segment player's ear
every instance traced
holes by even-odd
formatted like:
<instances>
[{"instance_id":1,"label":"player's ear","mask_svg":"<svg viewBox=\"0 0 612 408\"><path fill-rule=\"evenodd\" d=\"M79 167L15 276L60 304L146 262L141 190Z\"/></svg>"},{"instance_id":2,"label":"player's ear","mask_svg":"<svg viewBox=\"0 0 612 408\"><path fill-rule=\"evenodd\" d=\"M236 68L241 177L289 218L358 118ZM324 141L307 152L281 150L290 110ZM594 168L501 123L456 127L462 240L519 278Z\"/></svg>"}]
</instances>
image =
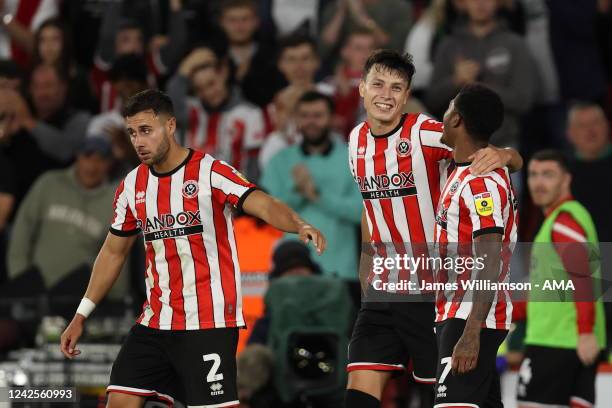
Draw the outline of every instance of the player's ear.
<instances>
[{"instance_id":1,"label":"player's ear","mask_svg":"<svg viewBox=\"0 0 612 408\"><path fill-rule=\"evenodd\" d=\"M166 131L171 135L175 133L176 129L176 119L174 116L170 116L166 122Z\"/></svg>"},{"instance_id":2,"label":"player's ear","mask_svg":"<svg viewBox=\"0 0 612 408\"><path fill-rule=\"evenodd\" d=\"M364 97L365 84L364 79L361 79L359 85L359 91L360 97Z\"/></svg>"}]
</instances>

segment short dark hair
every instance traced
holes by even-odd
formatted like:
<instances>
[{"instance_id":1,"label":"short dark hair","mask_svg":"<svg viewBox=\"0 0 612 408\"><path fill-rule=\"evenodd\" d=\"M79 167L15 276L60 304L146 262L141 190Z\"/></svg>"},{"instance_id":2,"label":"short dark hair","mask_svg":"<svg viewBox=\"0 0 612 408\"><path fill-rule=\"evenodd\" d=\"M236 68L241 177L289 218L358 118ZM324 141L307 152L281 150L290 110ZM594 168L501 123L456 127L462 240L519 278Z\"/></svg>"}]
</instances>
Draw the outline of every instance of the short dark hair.
<instances>
[{"instance_id":1,"label":"short dark hair","mask_svg":"<svg viewBox=\"0 0 612 408\"><path fill-rule=\"evenodd\" d=\"M397 72L401 77L407 81L409 86L410 86L415 70L412 55L408 53L402 54L398 51L387 49L380 49L373 52L367 60L364 69L363 77L366 78L371 69L375 66L379 66L386 70Z\"/></svg>"},{"instance_id":2,"label":"short dark hair","mask_svg":"<svg viewBox=\"0 0 612 408\"><path fill-rule=\"evenodd\" d=\"M316 91L307 91L299 98L296 104L296 109L303 103L307 103L319 101L323 101L327 104L330 114L334 112L335 108L333 100L328 96L320 92Z\"/></svg>"},{"instance_id":3,"label":"short dark hair","mask_svg":"<svg viewBox=\"0 0 612 408\"><path fill-rule=\"evenodd\" d=\"M296 34L291 34L280 39L277 46L278 52L278 57L279 59L286 50L286 49L291 48L297 47L304 44L309 45L312 49L314 53L318 55L317 50L317 44L315 40L310 36L299 33L294 33Z\"/></svg>"},{"instance_id":4,"label":"short dark hair","mask_svg":"<svg viewBox=\"0 0 612 408\"><path fill-rule=\"evenodd\" d=\"M499 129L502 124L504 116L504 106L498 94L489 88L481 84L475 83L462 88L454 101L455 108L462 118L467 132L474 140L481 142L488 142L492 134Z\"/></svg>"},{"instance_id":5,"label":"short dark hair","mask_svg":"<svg viewBox=\"0 0 612 408\"><path fill-rule=\"evenodd\" d=\"M144 111L151 110L157 115L162 114L166 114L173 117L174 113L173 104L169 96L158 90L152 89L148 89L132 95L122 108L121 112L122 116L126 118L137 114Z\"/></svg>"},{"instance_id":6,"label":"short dark hair","mask_svg":"<svg viewBox=\"0 0 612 408\"><path fill-rule=\"evenodd\" d=\"M566 172L570 172L569 162L565 154L559 150L553 149L545 149L535 152L531 157L530 161L553 161L559 164L560 167Z\"/></svg>"},{"instance_id":7,"label":"short dark hair","mask_svg":"<svg viewBox=\"0 0 612 408\"><path fill-rule=\"evenodd\" d=\"M109 73L109 78L111 81L130 80L146 83L147 81L147 67L144 57L136 54L126 54L118 57L113 63Z\"/></svg>"},{"instance_id":8,"label":"short dark hair","mask_svg":"<svg viewBox=\"0 0 612 408\"><path fill-rule=\"evenodd\" d=\"M220 5L219 9L221 17L227 10L238 8L248 8L252 9L257 14L257 5L254 0L223 0Z\"/></svg>"}]
</instances>

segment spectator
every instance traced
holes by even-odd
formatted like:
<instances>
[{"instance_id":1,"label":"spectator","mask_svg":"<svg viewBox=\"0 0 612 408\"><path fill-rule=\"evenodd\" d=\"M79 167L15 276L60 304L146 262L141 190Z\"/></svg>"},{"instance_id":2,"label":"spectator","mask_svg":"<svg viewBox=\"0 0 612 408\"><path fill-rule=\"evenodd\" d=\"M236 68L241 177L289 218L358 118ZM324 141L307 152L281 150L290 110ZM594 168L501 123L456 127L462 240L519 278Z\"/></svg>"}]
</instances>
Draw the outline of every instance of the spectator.
<instances>
[{"instance_id":1,"label":"spectator","mask_svg":"<svg viewBox=\"0 0 612 408\"><path fill-rule=\"evenodd\" d=\"M333 89L333 98L336 109L334 116L334 129L339 132L347 139L350 132L358 122L365 120L365 113L363 109L359 92L359 84L362 78L366 60L376 48L376 40L374 34L367 29L357 28L347 36L346 40L340 51L341 60L336 68L334 76L326 81Z\"/></svg>"},{"instance_id":2,"label":"spectator","mask_svg":"<svg viewBox=\"0 0 612 408\"><path fill-rule=\"evenodd\" d=\"M329 97L316 92L307 92L300 99L296 108L296 122L299 130L303 135L303 143L286 148L274 156L263 170L261 185L273 195L284 201L306 220L320 226L328 241L328 250L319 258L324 273L331 275L335 274L341 278L353 281L357 279L357 263L356 226L361 218L361 198L346 164L348 159L346 145L331 138L331 128L333 113L333 103Z\"/></svg>"},{"instance_id":3,"label":"spectator","mask_svg":"<svg viewBox=\"0 0 612 408\"><path fill-rule=\"evenodd\" d=\"M450 101L463 86L476 82L481 82L499 94L505 106L504 124L491 138L491 144L517 147L519 143L519 127L521 115L527 112L533 101L536 82L534 77L535 73L531 58L522 39L504 28L496 16L498 5L498 0L465 0L468 19L466 26L457 30L442 41L436 53L431 83L427 96L428 105L432 112L440 117Z\"/></svg>"},{"instance_id":4,"label":"spectator","mask_svg":"<svg viewBox=\"0 0 612 408\"><path fill-rule=\"evenodd\" d=\"M558 71L553 54L550 35L550 15L546 0L523 0L526 16L526 31L525 40L533 58L537 69L538 91L535 96L534 107L525 120L524 135L525 139L530 141L529 145L523 146L522 153L528 157L536 151L548 147L555 147L560 148L565 145L564 135L566 108L561 102L560 87Z\"/></svg>"},{"instance_id":5,"label":"spectator","mask_svg":"<svg viewBox=\"0 0 612 408\"><path fill-rule=\"evenodd\" d=\"M126 54L118 57L114 62L109 72L108 76L120 102L126 100L134 94L147 88L147 69L144 58L136 54ZM124 129L124 119L121 115L117 104L113 109L99 114L93 117L88 126L87 131L87 135L102 136L110 136L116 128Z\"/></svg>"},{"instance_id":6,"label":"spectator","mask_svg":"<svg viewBox=\"0 0 612 408\"><path fill-rule=\"evenodd\" d=\"M612 174L612 145L610 141L610 131L609 124L601 107L592 103L576 103L569 111L567 132L569 140L575 150L573 159L570 164L574 181L572 185L572 190L576 199L586 207L592 215L601 242L612 242L612 218L609 211L609 205L612 196L606 188L602 189L598 183L588 182L595 177Z\"/></svg>"},{"instance_id":7,"label":"spectator","mask_svg":"<svg viewBox=\"0 0 612 408\"><path fill-rule=\"evenodd\" d=\"M358 26L364 27L372 31L379 46L397 50L402 49L407 35L411 28L412 12L410 5L402 0L340 0L327 5L323 12L321 27L321 50L324 60L334 61L338 44L344 43L346 36Z\"/></svg>"},{"instance_id":8,"label":"spectator","mask_svg":"<svg viewBox=\"0 0 612 408\"><path fill-rule=\"evenodd\" d=\"M72 39L71 32L62 20L58 18L51 18L42 23L35 34L34 40L33 61L34 65L41 65L56 66L69 78L68 95L68 99L70 104L75 107L90 111L95 111L96 107L95 99L90 84L87 72L76 64L73 58L72 51Z\"/></svg>"},{"instance_id":9,"label":"spectator","mask_svg":"<svg viewBox=\"0 0 612 408\"><path fill-rule=\"evenodd\" d=\"M10 89L19 92L22 87L22 71L20 67L13 61L9 60L0 60L0 89Z\"/></svg>"},{"instance_id":10,"label":"spectator","mask_svg":"<svg viewBox=\"0 0 612 408\"><path fill-rule=\"evenodd\" d=\"M111 162L111 145L103 138L87 138L80 148L74 165L66 169L50 171L42 175L36 182L25 198L17 214L9 246L8 255L9 276L13 279L30 268L36 267L42 275L46 288L51 288L70 272L84 265L91 266L107 234L107 222L111 218L114 187L106 181Z\"/></svg>"},{"instance_id":11,"label":"spectator","mask_svg":"<svg viewBox=\"0 0 612 408\"><path fill-rule=\"evenodd\" d=\"M271 102L279 73L274 65L274 51L266 43L257 41L255 36L259 26L259 18L257 14L257 6L254 0L225 0L221 5L220 25L229 39L229 55L236 68L235 79L240 86L246 99L255 104L263 107Z\"/></svg>"},{"instance_id":12,"label":"spectator","mask_svg":"<svg viewBox=\"0 0 612 408\"><path fill-rule=\"evenodd\" d=\"M273 352L266 346L259 344L251 344L237 357L237 379L238 397L240 401L240 407L245 408L282 408L283 404L279 399L274 387L273 380L274 358Z\"/></svg>"},{"instance_id":13,"label":"spectator","mask_svg":"<svg viewBox=\"0 0 612 408\"><path fill-rule=\"evenodd\" d=\"M562 154L556 151L546 150L535 153L528 166L528 184L534 203L545 214L545 219L535 239L531 254L530 278L534 289L530 291L527 307L526 350L519 374L518 397L520 408L539 406L596 406L595 395L596 376L600 353L606 342L604 312L601 283L601 270L598 237L591 217L587 209L571 196L570 187L572 175ZM545 285L552 280L573 286L571 290L547 290Z\"/></svg>"},{"instance_id":14,"label":"spectator","mask_svg":"<svg viewBox=\"0 0 612 408\"><path fill-rule=\"evenodd\" d=\"M90 118L90 114L83 111L76 110L68 104L67 97L68 79L56 66L38 65L32 72L29 86L29 90L33 108L32 113L24 99L17 100L17 113L23 126L34 136L41 149L52 158L61 163L67 163L73 159L74 154L85 134L86 128Z\"/></svg>"},{"instance_id":15,"label":"spectator","mask_svg":"<svg viewBox=\"0 0 612 408\"><path fill-rule=\"evenodd\" d=\"M415 68L415 74L412 81L411 86L412 93L421 96L429 85L433 69L435 50L445 33L444 29L447 25L445 9L446 5L451 3L446 0L433 0L430 5L421 16L408 34L404 48L406 52L410 53L413 57Z\"/></svg>"},{"instance_id":16,"label":"spectator","mask_svg":"<svg viewBox=\"0 0 612 408\"><path fill-rule=\"evenodd\" d=\"M304 92L317 89L321 91L328 87L316 84L315 75L320 65L315 43L313 39L307 36L299 35L292 35L281 39L278 48L278 67L285 80L285 86L275 94L273 103L268 106L266 111L275 131L271 136L276 136L281 139L286 140L287 144L293 144L299 137L294 124L290 119L295 109L295 104Z\"/></svg>"},{"instance_id":17,"label":"spectator","mask_svg":"<svg viewBox=\"0 0 612 408\"><path fill-rule=\"evenodd\" d=\"M184 130L184 145L212 154L216 158L228 162L245 173L249 179L256 180L258 176L257 161L257 152L263 141L265 134L265 123L262 110L244 100L238 89L229 82L229 69L227 60L214 63L207 63L195 66L187 77L182 69L169 81L167 90L173 101L178 124ZM194 90L195 97L188 97L189 86Z\"/></svg>"},{"instance_id":18,"label":"spectator","mask_svg":"<svg viewBox=\"0 0 612 408\"><path fill-rule=\"evenodd\" d=\"M3 28L0 32L0 58L10 59L16 62L22 69L27 67L34 47L34 33L38 28L42 22L58 14L59 9L57 0L44 0L40 1L22 0L15 0L13 1L2 1L0 4L0 10L2 17L0 24Z\"/></svg>"},{"instance_id":19,"label":"spectator","mask_svg":"<svg viewBox=\"0 0 612 408\"><path fill-rule=\"evenodd\" d=\"M182 9L182 0L170 0L169 34L167 38L156 37L147 48L145 34L141 26L136 20L122 17L121 12L122 1L112 2L107 5L100 33L98 48L94 61L94 67L91 73L95 91L100 103L100 112L113 109L120 102L117 98L116 91L112 87L107 75L113 60L121 55L130 54L138 54L145 57L149 73L152 78L150 82L154 82L162 76L173 72L185 50L188 36L187 31L186 16Z\"/></svg>"},{"instance_id":20,"label":"spectator","mask_svg":"<svg viewBox=\"0 0 612 408\"><path fill-rule=\"evenodd\" d=\"M596 30L598 0L587 0L579 2L571 0L556 0L547 2L550 14L550 37L553 54L559 77L561 97L566 102L577 99L598 102L602 102L606 87L604 67L599 48Z\"/></svg>"}]
</instances>

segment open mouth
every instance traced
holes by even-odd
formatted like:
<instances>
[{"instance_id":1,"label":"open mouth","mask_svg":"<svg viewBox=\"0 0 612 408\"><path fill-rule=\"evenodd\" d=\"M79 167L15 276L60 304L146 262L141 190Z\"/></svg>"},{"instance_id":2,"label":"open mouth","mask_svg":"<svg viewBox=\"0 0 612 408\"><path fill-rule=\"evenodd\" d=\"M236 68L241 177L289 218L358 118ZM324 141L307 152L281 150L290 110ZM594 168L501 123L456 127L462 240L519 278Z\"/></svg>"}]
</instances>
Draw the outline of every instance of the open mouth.
<instances>
[{"instance_id":1,"label":"open mouth","mask_svg":"<svg viewBox=\"0 0 612 408\"><path fill-rule=\"evenodd\" d=\"M374 105L381 110L387 112L391 111L393 109L393 105L385 103L379 102L374 103Z\"/></svg>"}]
</instances>

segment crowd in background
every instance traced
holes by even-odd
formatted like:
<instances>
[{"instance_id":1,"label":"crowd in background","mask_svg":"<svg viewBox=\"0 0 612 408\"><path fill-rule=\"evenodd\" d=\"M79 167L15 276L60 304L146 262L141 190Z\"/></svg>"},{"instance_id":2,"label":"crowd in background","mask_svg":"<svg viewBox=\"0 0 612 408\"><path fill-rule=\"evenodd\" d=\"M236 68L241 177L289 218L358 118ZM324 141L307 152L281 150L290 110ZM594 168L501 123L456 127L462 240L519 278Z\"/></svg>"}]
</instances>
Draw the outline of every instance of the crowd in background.
<instances>
[{"instance_id":1,"label":"crowd in background","mask_svg":"<svg viewBox=\"0 0 612 408\"><path fill-rule=\"evenodd\" d=\"M134 0L34 1L0 0L0 239L0 288L27 278L29 290L67 291L87 281L88 271L106 235L116 184L139 163L124 132L120 106L131 95L152 86L164 90L173 99L181 143L230 163L272 195L279 197L328 237L329 251L313 260L293 247L300 261L292 265L287 254L277 254L295 274L316 273L345 280L355 295L362 200L348 168L346 142L350 130L365 118L358 87L366 59L376 48L393 48L413 54L416 71L406 112L426 112L438 120L461 87L478 80L499 93L506 108L504 124L491 143L518 148L526 162L532 153L546 146L561 149L572 158L573 194L592 213L601 242L612 242L612 219L608 211L611 195L603 180L612 172L612 147L609 136L609 121L612 116L612 3L608 0L253 0ZM253 272L272 271L272 252L282 234L256 221L239 215L236 230L242 268ZM140 301L144 293L142 255L137 248L113 295L119 298L129 294ZM541 219L522 188L520 237L525 241L532 239ZM265 321L252 335L260 338Z\"/></svg>"}]
</instances>

